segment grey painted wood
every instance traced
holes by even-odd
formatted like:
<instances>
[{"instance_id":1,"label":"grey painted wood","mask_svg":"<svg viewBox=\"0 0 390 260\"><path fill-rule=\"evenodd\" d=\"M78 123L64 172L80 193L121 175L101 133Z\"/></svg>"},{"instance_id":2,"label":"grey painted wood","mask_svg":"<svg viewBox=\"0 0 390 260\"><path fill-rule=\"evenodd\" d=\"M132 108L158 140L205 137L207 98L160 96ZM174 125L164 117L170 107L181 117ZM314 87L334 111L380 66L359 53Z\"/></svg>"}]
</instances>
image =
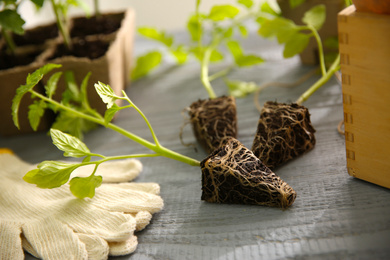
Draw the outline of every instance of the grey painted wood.
<instances>
[{"instance_id":1,"label":"grey painted wood","mask_svg":"<svg viewBox=\"0 0 390 260\"><path fill-rule=\"evenodd\" d=\"M292 207L286 210L257 206L212 204L201 201L201 169L164 158L143 158L144 169L137 182L158 182L161 186L161 195L165 203L165 210L154 215L152 222L145 230L137 233L139 244L136 252L129 256L118 257L113 259L343 259L385 259L390 257L390 190L350 177L346 170L344 138L337 133L337 124L343 118L341 88L334 78L304 104L310 109L312 122L316 130L317 143L314 150L278 168L274 171L295 189L298 196ZM165 146L180 153L201 160L207 156L197 144L197 149L183 146L179 139L180 127L184 121L181 111L194 101L207 95L199 80L199 65L194 61L184 66L170 69L169 60L163 68L150 76L131 85L127 90L128 95L143 111L149 119L161 143ZM272 81L292 82L313 68L302 66L297 58L281 60L280 49L273 43L256 40L245 42L247 49L255 51L268 58L268 62L254 68L238 70L229 75L229 79L239 79L261 83ZM0 146L12 148L23 160L35 163L48 159L62 159L61 155L51 143L50 138L44 132L30 135L6 138L0 137ZM85 141L92 151L109 155L147 152L144 148L121 136L101 127L86 135ZM237 99L239 140L250 149L259 115L253 103L253 94L243 99ZM270 88L265 90L259 98L260 103L270 100L293 102L317 77L313 77L308 81L294 88ZM152 140L144 122L134 110L125 110L120 113L115 123L141 136ZM183 131L184 142L196 143L189 125ZM212 82L220 96L227 93L222 79ZM137 39L137 54L152 46L141 39Z\"/></svg>"}]
</instances>

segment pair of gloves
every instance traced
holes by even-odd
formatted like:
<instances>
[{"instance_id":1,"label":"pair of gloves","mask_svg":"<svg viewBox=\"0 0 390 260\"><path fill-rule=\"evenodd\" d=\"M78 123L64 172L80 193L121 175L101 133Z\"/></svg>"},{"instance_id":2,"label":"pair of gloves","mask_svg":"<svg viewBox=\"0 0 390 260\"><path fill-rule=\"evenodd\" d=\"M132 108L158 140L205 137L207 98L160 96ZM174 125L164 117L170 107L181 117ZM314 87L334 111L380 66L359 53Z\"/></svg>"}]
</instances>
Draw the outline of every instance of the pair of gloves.
<instances>
[{"instance_id":1,"label":"pair of gloves","mask_svg":"<svg viewBox=\"0 0 390 260\"><path fill-rule=\"evenodd\" d=\"M102 175L104 183L96 190L95 198L77 199L71 193L67 184L55 189L42 189L27 183L22 179L25 173L37 167L21 160L9 150L0 148L0 259L9 260L25 259L23 249L38 258L45 259L107 259L109 255L115 256L130 254L136 249L138 242L134 232L141 230L150 222L153 213L160 211L163 207L163 199L159 196L160 186L155 183L135 183L127 182L137 177L142 168L142 164L137 160L133 159L109 162L100 165L96 174ZM91 168L81 167L74 173L78 176L86 175L91 173Z\"/></svg>"}]
</instances>

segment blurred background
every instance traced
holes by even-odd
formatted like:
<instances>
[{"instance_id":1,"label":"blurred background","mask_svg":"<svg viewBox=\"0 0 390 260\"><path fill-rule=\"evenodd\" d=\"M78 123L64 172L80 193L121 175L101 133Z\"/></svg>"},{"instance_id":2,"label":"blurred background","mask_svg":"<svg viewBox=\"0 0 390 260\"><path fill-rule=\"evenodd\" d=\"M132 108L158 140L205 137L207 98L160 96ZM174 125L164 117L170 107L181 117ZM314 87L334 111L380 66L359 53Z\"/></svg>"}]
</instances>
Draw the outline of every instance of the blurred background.
<instances>
[{"instance_id":1,"label":"blurred background","mask_svg":"<svg viewBox=\"0 0 390 260\"><path fill-rule=\"evenodd\" d=\"M131 7L135 9L136 13L136 26L153 26L163 30L168 30L173 31L184 28L190 14L194 12L196 1L194 0L100 0L100 9L103 11L109 11L122 10L125 8ZM54 17L49 0L47 1L43 9L37 12L34 6L29 2L24 2L20 8L22 15L26 22L26 28L31 27L54 20ZM235 0L206 0L201 3L200 10L205 12L210 10L211 6L218 4L224 4L235 3ZM83 11L71 9L69 13L74 14L80 13ZM92 8L92 0L83 0Z\"/></svg>"}]
</instances>

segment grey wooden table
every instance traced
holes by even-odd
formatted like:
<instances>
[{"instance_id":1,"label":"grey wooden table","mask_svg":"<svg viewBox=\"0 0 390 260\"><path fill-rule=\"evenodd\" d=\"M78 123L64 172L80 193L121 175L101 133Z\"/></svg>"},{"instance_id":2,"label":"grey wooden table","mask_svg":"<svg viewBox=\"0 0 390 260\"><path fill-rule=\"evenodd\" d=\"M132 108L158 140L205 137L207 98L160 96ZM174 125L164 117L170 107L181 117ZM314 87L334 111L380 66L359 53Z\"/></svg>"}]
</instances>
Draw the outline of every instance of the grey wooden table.
<instances>
[{"instance_id":1,"label":"grey wooden table","mask_svg":"<svg viewBox=\"0 0 390 260\"><path fill-rule=\"evenodd\" d=\"M161 195L165 203L163 211L154 215L152 222L146 229L138 233L139 246L134 254L113 259L390 259L390 190L350 177L346 170L344 138L337 131L337 125L343 117L341 88L337 80L333 79L304 104L310 109L312 122L316 130L317 144L312 151L278 168L275 172L295 189L298 195L294 204L287 210L257 206L213 204L201 201L201 173L199 168L164 158L143 158L144 169L137 182L158 182L161 187ZM195 62L171 69L168 61L166 66L150 76L133 84L127 88L128 95L143 111L149 119L162 145L185 155L201 160L208 155L196 144L196 148L182 146L179 137L180 127L184 121L181 111L194 101L208 96L199 81L199 65ZM314 68L301 65L298 58L283 60L280 54L280 48L273 43L257 40L245 42L246 50L257 52L267 59L266 63L253 68L233 71L228 78L254 81L259 84L271 81L292 82ZM63 159L61 154L52 144L45 132L17 137L0 138L0 146L12 148L22 159L34 163L49 159ZM93 152L113 155L146 152L144 148L120 135L102 127L85 135L85 142ZM247 147L251 147L259 114L251 96L237 100L239 134L238 139ZM313 78L294 88L267 88L258 99L260 103L270 100L293 102L317 77ZM134 110L123 110L114 123L152 141L144 122ZM227 93L223 79L212 82L219 96ZM183 132L183 140L188 143L196 143L191 129L188 125ZM141 39L137 39L138 53L148 44Z\"/></svg>"}]
</instances>

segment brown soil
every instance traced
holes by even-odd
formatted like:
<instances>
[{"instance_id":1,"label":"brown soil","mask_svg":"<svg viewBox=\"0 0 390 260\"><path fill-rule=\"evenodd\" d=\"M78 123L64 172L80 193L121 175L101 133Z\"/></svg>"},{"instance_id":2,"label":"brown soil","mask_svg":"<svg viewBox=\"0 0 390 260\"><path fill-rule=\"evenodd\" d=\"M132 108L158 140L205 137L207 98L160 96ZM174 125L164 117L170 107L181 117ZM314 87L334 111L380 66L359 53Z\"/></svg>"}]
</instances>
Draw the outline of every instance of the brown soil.
<instances>
[{"instance_id":1,"label":"brown soil","mask_svg":"<svg viewBox=\"0 0 390 260\"><path fill-rule=\"evenodd\" d=\"M0 51L0 70L4 70L19 66L27 65L33 62L36 58L41 52L42 51L38 50L26 53L21 54L13 55L7 53L4 46L4 48Z\"/></svg>"},{"instance_id":2,"label":"brown soil","mask_svg":"<svg viewBox=\"0 0 390 260\"><path fill-rule=\"evenodd\" d=\"M82 39L78 39L77 41L73 41L73 47L71 51L67 49L64 44L57 45L57 47L53 55L47 59L50 60L60 57L67 56L82 57L86 57L90 59L96 59L103 56L107 52L110 43L108 42L97 40L91 40L87 41Z\"/></svg>"},{"instance_id":3,"label":"brown soil","mask_svg":"<svg viewBox=\"0 0 390 260\"><path fill-rule=\"evenodd\" d=\"M201 199L208 202L219 203L251 204L275 207L286 208L292 205L296 197L296 192L285 182L267 167L248 149L243 146L240 142L231 137L225 144L211 154L201 162L202 176L202 195Z\"/></svg>"},{"instance_id":4,"label":"brown soil","mask_svg":"<svg viewBox=\"0 0 390 260\"><path fill-rule=\"evenodd\" d=\"M41 45L46 41L58 37L58 31L57 27L55 23L54 23L42 26L40 26L26 30L24 34L20 35L14 34L13 37L16 46L35 45Z\"/></svg>"},{"instance_id":5,"label":"brown soil","mask_svg":"<svg viewBox=\"0 0 390 260\"><path fill-rule=\"evenodd\" d=\"M72 29L70 33L72 37L83 37L87 35L104 34L108 34L112 33L116 31L120 28L122 20L124 19L124 13L114 13L112 14L105 14L98 17L92 17L88 18L84 17L73 18L73 24Z\"/></svg>"},{"instance_id":6,"label":"brown soil","mask_svg":"<svg viewBox=\"0 0 390 260\"><path fill-rule=\"evenodd\" d=\"M237 122L235 98L224 96L215 99L201 100L197 101L191 104L189 112L191 124L192 124L194 134L199 143L200 143L207 153L210 153L219 147L227 137L237 137Z\"/></svg>"},{"instance_id":7,"label":"brown soil","mask_svg":"<svg viewBox=\"0 0 390 260\"><path fill-rule=\"evenodd\" d=\"M309 111L306 107L296 104L287 104L272 102L266 102L261 112L256 135L253 142L252 149L253 153L267 166L272 169L310 150L314 147L316 141L314 136L315 130L311 124Z\"/></svg>"}]
</instances>

